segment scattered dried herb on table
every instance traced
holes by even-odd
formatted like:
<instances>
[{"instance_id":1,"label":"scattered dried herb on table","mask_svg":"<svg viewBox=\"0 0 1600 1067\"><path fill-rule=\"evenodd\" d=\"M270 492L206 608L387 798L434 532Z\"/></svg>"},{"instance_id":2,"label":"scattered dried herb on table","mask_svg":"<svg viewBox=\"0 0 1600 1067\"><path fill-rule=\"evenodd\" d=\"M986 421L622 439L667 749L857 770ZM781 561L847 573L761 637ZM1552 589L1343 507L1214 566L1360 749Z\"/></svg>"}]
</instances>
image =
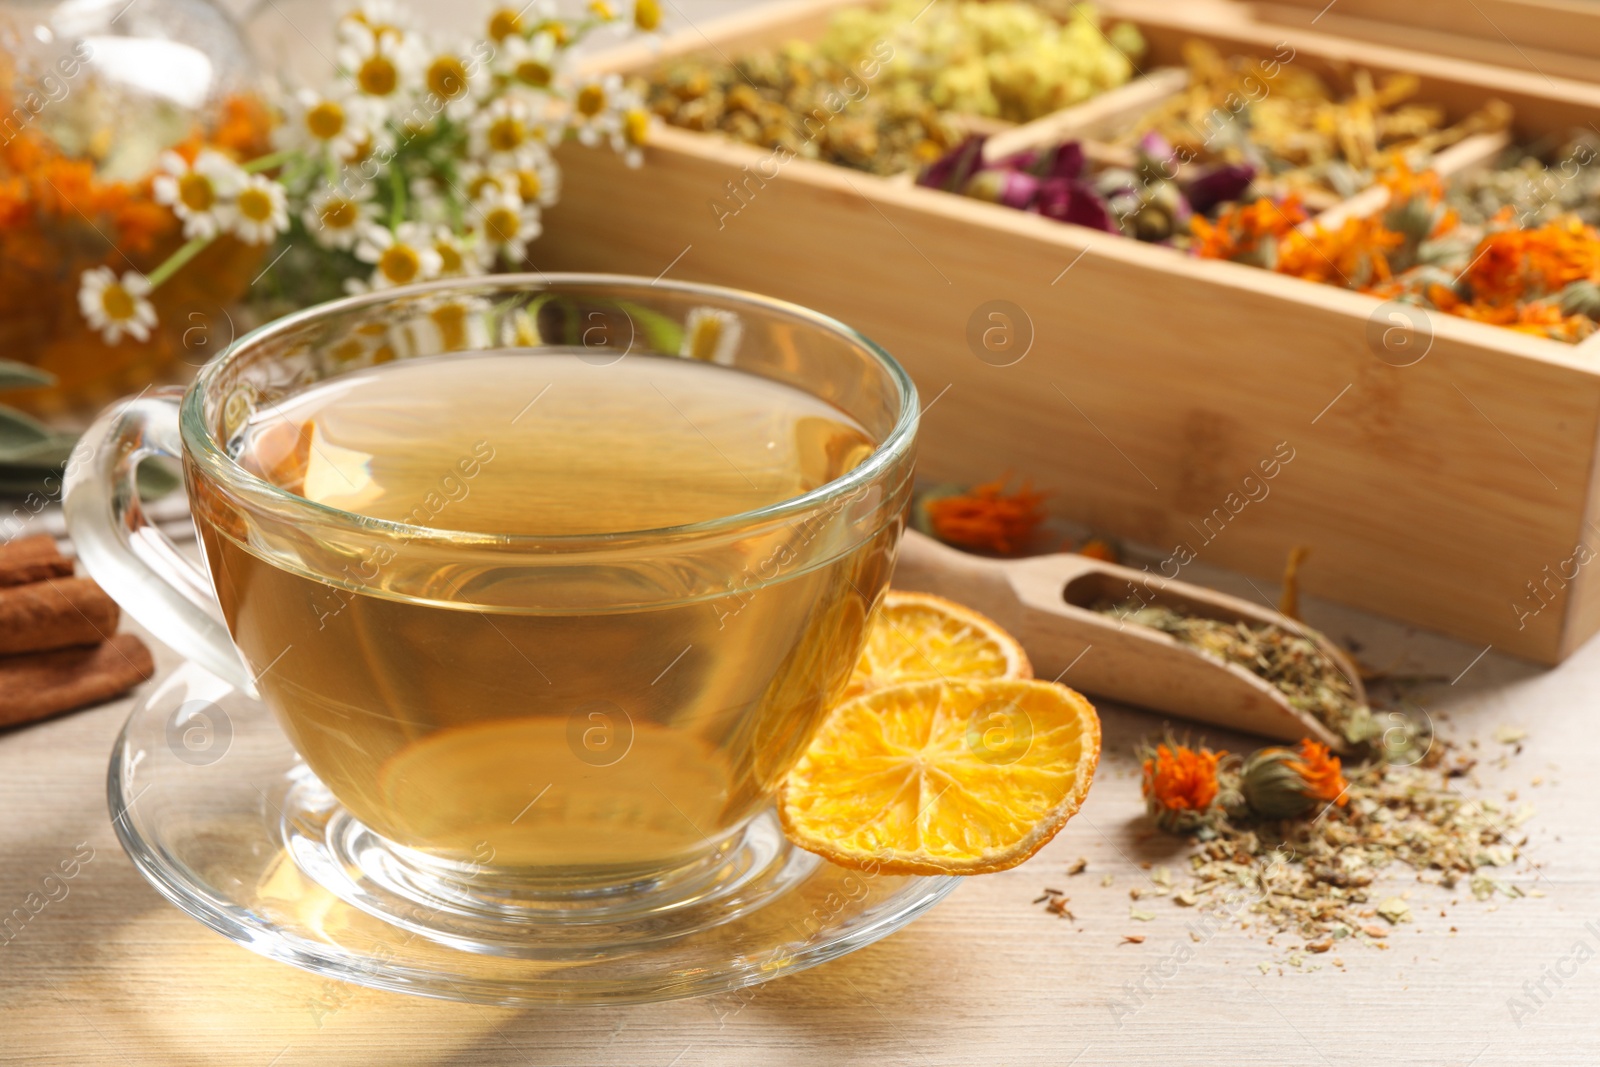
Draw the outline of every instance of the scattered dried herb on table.
<instances>
[{"instance_id":1,"label":"scattered dried herb on table","mask_svg":"<svg viewBox=\"0 0 1600 1067\"><path fill-rule=\"evenodd\" d=\"M1186 614L1168 606L1124 601L1096 603L1092 609L1127 622L1156 629L1208 656L1244 668L1280 690L1293 708L1309 713L1335 733L1356 744L1373 736L1371 711L1357 701L1352 683L1338 664L1309 637L1266 623L1229 622Z\"/></svg>"},{"instance_id":2,"label":"scattered dried herb on table","mask_svg":"<svg viewBox=\"0 0 1600 1067\"><path fill-rule=\"evenodd\" d=\"M1298 751L1272 747L1244 759L1169 741L1142 751L1145 805L1160 827L1192 840L1188 883L1180 888L1158 884L1140 896L1172 896L1176 905L1202 909L1207 919L1189 924L1190 930L1229 923L1264 925L1269 931L1294 932L1306 939L1305 950L1319 954L1346 940L1382 943L1395 926L1412 918L1404 897L1384 894L1375 884L1386 869L1399 862L1416 870L1418 880L1454 890L1463 882L1480 901L1493 895L1522 896L1522 891L1495 873L1513 864L1526 838L1516 831L1533 813L1530 804L1509 812L1491 799L1466 797L1453 787L1459 768L1448 765L1442 744L1412 767L1376 762L1347 772L1319 746L1303 741ZM1293 817L1266 818L1252 804L1253 774L1270 765L1285 773L1271 791L1280 797L1294 791L1306 802Z\"/></svg>"},{"instance_id":3,"label":"scattered dried herb on table","mask_svg":"<svg viewBox=\"0 0 1600 1067\"><path fill-rule=\"evenodd\" d=\"M1012 0L926 6L921 0L903 0L881 10L850 8L836 12L818 43L791 41L774 50L745 54L728 63L721 57L695 57L669 63L652 77L647 89L650 108L667 123L694 130L721 132L742 141L881 175L918 169L958 145L963 132L958 115L1025 122L1127 82L1144 43L1130 26L1113 26L1103 32L1093 8L1072 7L1058 20L1034 5Z\"/></svg>"}]
</instances>

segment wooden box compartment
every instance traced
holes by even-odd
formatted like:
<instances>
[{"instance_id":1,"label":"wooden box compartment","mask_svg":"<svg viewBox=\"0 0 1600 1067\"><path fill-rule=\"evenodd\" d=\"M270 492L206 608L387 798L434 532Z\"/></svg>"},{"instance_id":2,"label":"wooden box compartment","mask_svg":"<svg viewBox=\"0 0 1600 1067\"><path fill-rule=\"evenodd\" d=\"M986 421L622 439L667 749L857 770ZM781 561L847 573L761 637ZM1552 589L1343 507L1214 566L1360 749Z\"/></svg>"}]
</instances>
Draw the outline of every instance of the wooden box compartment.
<instances>
[{"instance_id":1,"label":"wooden box compartment","mask_svg":"<svg viewBox=\"0 0 1600 1067\"><path fill-rule=\"evenodd\" d=\"M1327 34L1379 43L1402 43L1408 48L1492 64L1538 75L1600 81L1600 8L1590 0L1412 0L1402 4L1389 0L1218 0L1221 4L1236 8L1231 17L1300 28L1313 27Z\"/></svg>"},{"instance_id":2,"label":"wooden box compartment","mask_svg":"<svg viewBox=\"0 0 1600 1067\"><path fill-rule=\"evenodd\" d=\"M1307 591L1548 664L1560 660L1600 627L1600 569L1586 567L1600 538L1596 457L1600 442L1600 353L1436 313L1403 317L1375 298L1231 263L1211 261L911 184L801 159L775 162L772 150L658 126L640 171L610 153L565 149L563 202L547 215L539 268L659 275L747 288L816 308L864 331L907 365L924 397L920 470L939 481L978 482L1010 470L1049 491L1056 513L1157 550L1151 569L1175 578L1195 558L1273 580L1292 545L1314 548L1301 580ZM1183 40L1202 37L1226 54L1270 55L1287 42L1297 62L1337 82L1354 67L1419 75L1421 93L1459 118L1495 96L1514 105L1517 137L1556 133L1600 119L1600 87L1250 22L1214 26L1147 0L1117 0L1108 14L1136 22L1152 46L1144 70L1175 66ZM839 0L802 0L700 26L656 49L630 46L593 59L593 67L637 74L673 55L704 51L715 56L818 33ZM1139 82L1004 136L1063 136L1116 122L1149 103L1150 86Z\"/></svg>"}]
</instances>

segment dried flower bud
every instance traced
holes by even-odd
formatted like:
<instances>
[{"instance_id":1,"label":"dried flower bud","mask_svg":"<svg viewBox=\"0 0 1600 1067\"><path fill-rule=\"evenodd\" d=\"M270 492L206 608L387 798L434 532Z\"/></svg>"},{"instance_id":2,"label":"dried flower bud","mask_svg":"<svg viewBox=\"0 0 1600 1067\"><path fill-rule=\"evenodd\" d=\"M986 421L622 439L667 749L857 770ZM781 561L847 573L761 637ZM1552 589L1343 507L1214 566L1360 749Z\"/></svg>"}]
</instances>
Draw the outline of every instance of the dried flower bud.
<instances>
[{"instance_id":1,"label":"dried flower bud","mask_svg":"<svg viewBox=\"0 0 1600 1067\"><path fill-rule=\"evenodd\" d=\"M1277 747L1264 748L1254 753L1244 761L1238 788L1243 802L1253 814L1265 819L1291 819L1307 814L1315 807L1329 803L1343 806L1348 785L1342 774L1340 761L1329 754L1327 747L1309 740L1302 740L1298 751Z\"/></svg>"},{"instance_id":2,"label":"dried flower bud","mask_svg":"<svg viewBox=\"0 0 1600 1067\"><path fill-rule=\"evenodd\" d=\"M1581 314L1593 319L1600 320L1600 285L1588 280L1580 280L1569 283L1559 294L1560 310L1565 315Z\"/></svg>"}]
</instances>

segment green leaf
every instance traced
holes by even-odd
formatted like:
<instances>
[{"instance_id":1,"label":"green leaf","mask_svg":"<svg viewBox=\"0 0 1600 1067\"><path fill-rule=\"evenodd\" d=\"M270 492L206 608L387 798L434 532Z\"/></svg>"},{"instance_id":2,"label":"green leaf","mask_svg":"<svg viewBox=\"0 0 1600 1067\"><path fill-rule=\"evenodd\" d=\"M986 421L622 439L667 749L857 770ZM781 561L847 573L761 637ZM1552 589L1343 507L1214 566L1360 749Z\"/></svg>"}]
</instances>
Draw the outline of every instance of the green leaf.
<instances>
[{"instance_id":1,"label":"green leaf","mask_svg":"<svg viewBox=\"0 0 1600 1067\"><path fill-rule=\"evenodd\" d=\"M51 374L29 365L9 360L0 360L0 389L46 386L54 383L55 377Z\"/></svg>"},{"instance_id":2,"label":"green leaf","mask_svg":"<svg viewBox=\"0 0 1600 1067\"><path fill-rule=\"evenodd\" d=\"M48 426L34 418L12 408L0 406L0 454L12 450L33 446L50 441L55 434Z\"/></svg>"}]
</instances>

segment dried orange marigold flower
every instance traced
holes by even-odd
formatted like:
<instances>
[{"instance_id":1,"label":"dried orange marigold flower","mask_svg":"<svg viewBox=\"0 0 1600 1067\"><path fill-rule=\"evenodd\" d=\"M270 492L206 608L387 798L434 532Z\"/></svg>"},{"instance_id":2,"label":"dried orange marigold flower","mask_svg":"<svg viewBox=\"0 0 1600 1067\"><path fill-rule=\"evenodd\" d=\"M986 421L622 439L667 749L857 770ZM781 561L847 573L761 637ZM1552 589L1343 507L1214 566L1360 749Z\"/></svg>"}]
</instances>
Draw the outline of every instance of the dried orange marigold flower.
<instances>
[{"instance_id":1,"label":"dried orange marigold flower","mask_svg":"<svg viewBox=\"0 0 1600 1067\"><path fill-rule=\"evenodd\" d=\"M926 505L926 511L933 533L938 539L953 545L1005 555L1018 551L1026 544L1045 517L1042 505L1044 494L1032 490L1026 481L1015 492L1007 493L1004 488L1005 478L975 486L966 493L932 499Z\"/></svg>"},{"instance_id":2,"label":"dried orange marigold flower","mask_svg":"<svg viewBox=\"0 0 1600 1067\"><path fill-rule=\"evenodd\" d=\"M1332 755L1326 745L1307 739L1300 741L1299 758L1289 761L1288 766L1300 775L1304 782L1306 795L1342 806L1348 803L1348 783L1342 774L1342 766L1339 758Z\"/></svg>"},{"instance_id":3,"label":"dried orange marigold flower","mask_svg":"<svg viewBox=\"0 0 1600 1067\"><path fill-rule=\"evenodd\" d=\"M1185 745L1162 743L1143 763L1142 792L1152 813L1173 812L1204 812L1215 802L1218 791L1217 766L1225 752L1213 752L1204 746L1197 750Z\"/></svg>"}]
</instances>

